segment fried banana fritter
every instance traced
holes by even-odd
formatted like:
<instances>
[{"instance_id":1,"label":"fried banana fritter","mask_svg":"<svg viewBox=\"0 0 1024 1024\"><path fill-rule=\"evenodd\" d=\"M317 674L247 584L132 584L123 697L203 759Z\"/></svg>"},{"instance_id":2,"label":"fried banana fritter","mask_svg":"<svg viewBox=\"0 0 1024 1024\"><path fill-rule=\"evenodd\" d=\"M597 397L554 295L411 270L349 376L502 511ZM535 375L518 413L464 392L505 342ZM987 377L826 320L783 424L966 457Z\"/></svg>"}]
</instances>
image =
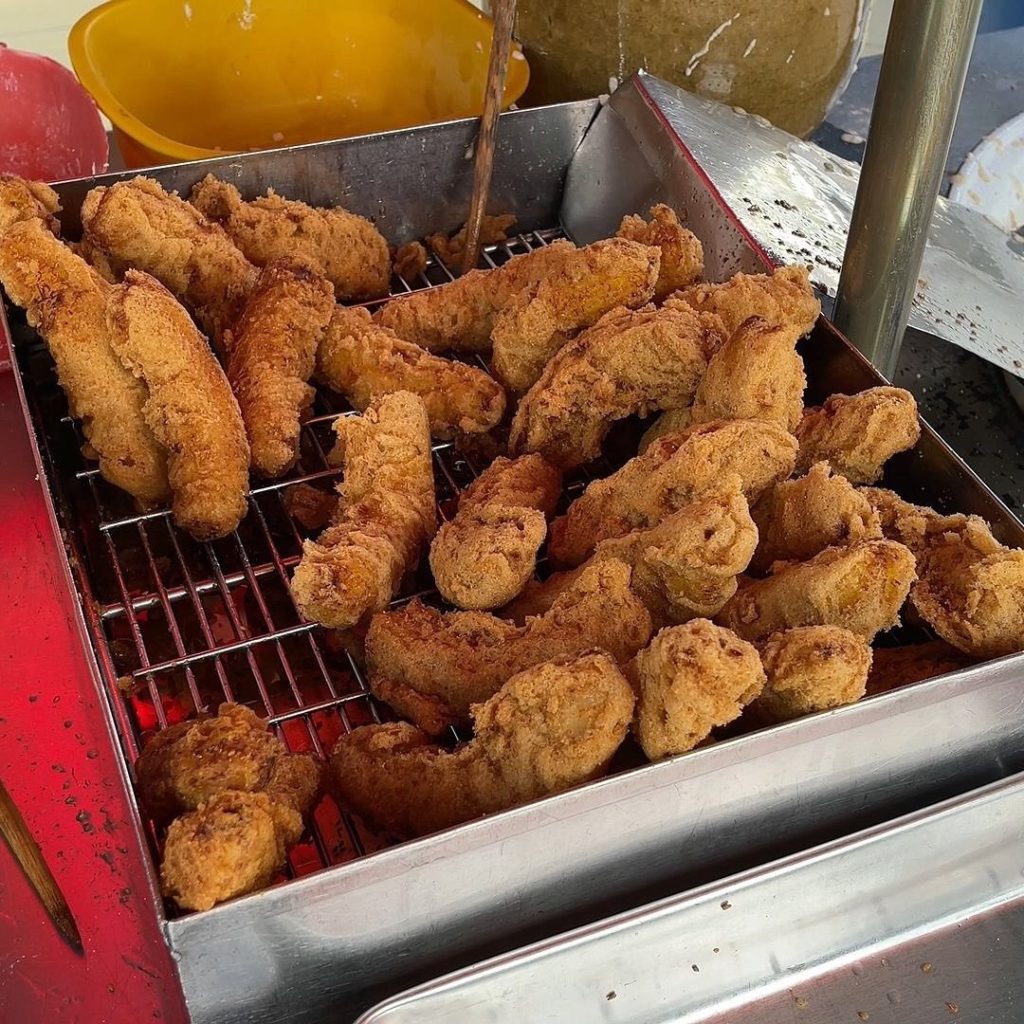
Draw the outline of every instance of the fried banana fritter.
<instances>
[{"instance_id":1,"label":"fried banana fritter","mask_svg":"<svg viewBox=\"0 0 1024 1024\"><path fill-rule=\"evenodd\" d=\"M695 619L688 623L663 629L626 669L638 693L634 730L647 758L657 760L689 751L707 738L714 728L726 725L740 716L744 708L760 694L765 684L765 674L756 648L729 630L715 625L706 619Z\"/></svg>"},{"instance_id":2,"label":"fried banana fritter","mask_svg":"<svg viewBox=\"0 0 1024 1024\"><path fill-rule=\"evenodd\" d=\"M496 314L491 334L493 370L500 381L515 393L524 393L540 377L546 363L564 345L568 334L593 325L606 313L620 306L636 308L648 302L653 294L660 264L660 249L617 238L600 241L577 249L547 276L532 286L515 294Z\"/></svg>"},{"instance_id":3,"label":"fried banana fritter","mask_svg":"<svg viewBox=\"0 0 1024 1024\"><path fill-rule=\"evenodd\" d=\"M806 379L803 362L795 347L800 335L800 325L772 324L758 317L746 320L713 355L696 391L691 410L691 423L699 423L719 419L752 419L776 423L792 432L801 419Z\"/></svg>"},{"instance_id":4,"label":"fried banana fritter","mask_svg":"<svg viewBox=\"0 0 1024 1024\"><path fill-rule=\"evenodd\" d=\"M882 536L881 524L869 501L844 476L832 474L828 463L818 462L802 477L778 482L751 511L761 537L751 567L755 572L764 573L777 561L805 561L828 547L841 546Z\"/></svg>"},{"instance_id":5,"label":"fried banana fritter","mask_svg":"<svg viewBox=\"0 0 1024 1024\"><path fill-rule=\"evenodd\" d=\"M285 199L269 188L266 195L249 202L243 200L237 188L208 174L191 192L190 202L211 221L220 225L249 261L260 268L282 258L301 258L333 283L338 300L368 300L387 295L391 270L390 254L386 240L369 220L338 207L317 208L301 202Z\"/></svg>"},{"instance_id":6,"label":"fried banana fritter","mask_svg":"<svg viewBox=\"0 0 1024 1024\"><path fill-rule=\"evenodd\" d=\"M873 652L866 640L846 629L831 625L792 627L772 635L762 649L761 656L767 678L764 689L751 710L766 722L781 722L856 702L864 696Z\"/></svg>"},{"instance_id":7,"label":"fried banana fritter","mask_svg":"<svg viewBox=\"0 0 1024 1024\"><path fill-rule=\"evenodd\" d=\"M54 190L44 182L24 179L12 174L0 172L0 237L16 223L38 218L46 229L56 234L59 226L56 215L60 210L59 198Z\"/></svg>"},{"instance_id":8,"label":"fried banana fritter","mask_svg":"<svg viewBox=\"0 0 1024 1024\"><path fill-rule=\"evenodd\" d=\"M495 427L504 415L506 400L502 387L481 369L434 355L414 344L400 339L394 332L374 322L368 311L360 307L337 307L320 348L317 363L317 376L320 381L345 396L356 409L364 409L375 399L400 389L420 396L426 407L432 436L448 440L460 434L485 432Z\"/></svg>"},{"instance_id":9,"label":"fried banana fritter","mask_svg":"<svg viewBox=\"0 0 1024 1024\"><path fill-rule=\"evenodd\" d=\"M211 222L175 193L166 192L153 178L140 177L91 190L82 202L81 217L87 244L105 255L115 272L130 267L153 275L192 311L206 335L218 346L222 346L223 332L234 325L256 280L257 272L219 225Z\"/></svg>"},{"instance_id":10,"label":"fried banana fritter","mask_svg":"<svg viewBox=\"0 0 1024 1024\"><path fill-rule=\"evenodd\" d=\"M902 544L887 540L869 540L843 547L829 547L810 560L788 566L771 577L742 586L717 616L718 621L752 642L764 641L774 633L800 626L825 625L842 627L867 640L898 623L900 610L915 578L915 559L910 550Z\"/></svg>"},{"instance_id":11,"label":"fried banana fritter","mask_svg":"<svg viewBox=\"0 0 1024 1024\"><path fill-rule=\"evenodd\" d=\"M303 554L292 578L292 592L301 611L308 619L340 630L355 625L364 614L387 606L405 573L415 565L422 547L437 529L429 428L423 400L407 392L397 392L373 402L362 416L338 418L334 425L344 464L344 479L338 490L342 498L332 524L314 541L304 541Z\"/></svg>"},{"instance_id":12,"label":"fried banana fritter","mask_svg":"<svg viewBox=\"0 0 1024 1024\"><path fill-rule=\"evenodd\" d=\"M624 216L616 236L661 249L660 267L654 295L654 300L659 302L675 291L691 285L700 280L703 273L703 248L698 238L681 224L675 211L664 204L657 204L650 209L651 219L648 223L639 215Z\"/></svg>"},{"instance_id":13,"label":"fried banana fritter","mask_svg":"<svg viewBox=\"0 0 1024 1024\"><path fill-rule=\"evenodd\" d=\"M85 455L98 460L100 473L106 480L128 492L144 507L160 504L170 495L165 454L143 414L147 396L146 388L125 368L113 350L105 312L110 286L47 228L42 220L34 218L15 223L0 235L0 281L12 302L25 309L28 322L42 335L55 362L58 380L66 395L71 415L80 421L86 444Z\"/></svg>"},{"instance_id":14,"label":"fried banana fritter","mask_svg":"<svg viewBox=\"0 0 1024 1024\"><path fill-rule=\"evenodd\" d=\"M555 355L521 402L512 423L509 445L513 453L538 452L563 469L575 467L595 459L613 422L631 415L645 416L656 410L688 406L708 365L708 357L722 342L716 318L684 309L657 309L646 307L637 311L621 308L612 310Z\"/></svg>"},{"instance_id":15,"label":"fried banana fritter","mask_svg":"<svg viewBox=\"0 0 1024 1024\"><path fill-rule=\"evenodd\" d=\"M876 649L868 678L866 691L868 696L883 693L912 683L929 679L968 667L977 663L975 659L942 640L934 640L920 644Z\"/></svg>"},{"instance_id":16,"label":"fried banana fritter","mask_svg":"<svg viewBox=\"0 0 1024 1024\"><path fill-rule=\"evenodd\" d=\"M534 572L537 554L547 534L546 520L553 512L561 491L561 473L538 455L527 455L514 460L499 457L461 494L456 517L441 526L431 546L430 565L439 591L445 599L463 609L493 609L506 603L518 594Z\"/></svg>"},{"instance_id":17,"label":"fried banana fritter","mask_svg":"<svg viewBox=\"0 0 1024 1024\"><path fill-rule=\"evenodd\" d=\"M881 517L884 534L908 545L918 560L918 579L910 596L917 613L945 640L967 654L981 658L992 658L1024 650L1024 549L1010 549L999 543L981 517L962 515L943 516L931 508L913 505L884 489L866 488L863 492Z\"/></svg>"},{"instance_id":18,"label":"fried banana fritter","mask_svg":"<svg viewBox=\"0 0 1024 1024\"><path fill-rule=\"evenodd\" d=\"M680 300L699 311L715 313L721 317L728 333L733 334L749 317L756 316L776 325L785 325L797 331L798 336L808 333L813 327L820 313L820 303L811 286L807 266L782 266L771 274L749 275L740 272L722 284L698 284L678 292L668 300L670 304Z\"/></svg>"},{"instance_id":19,"label":"fried banana fritter","mask_svg":"<svg viewBox=\"0 0 1024 1024\"><path fill-rule=\"evenodd\" d=\"M487 613L469 611L443 613L415 601L401 608L375 615L366 638L366 661L372 691L428 731L437 731L437 724L466 720L471 705L490 698L511 676L535 664L561 656L574 656L598 646L621 663L631 657L650 638L652 618L630 588L630 567L619 561L609 560L588 569L558 597L547 614L530 620L521 628ZM438 714L424 715L424 708L432 703Z\"/></svg>"},{"instance_id":20,"label":"fried banana fritter","mask_svg":"<svg viewBox=\"0 0 1024 1024\"><path fill-rule=\"evenodd\" d=\"M758 421L732 420L697 425L677 434L663 436L611 476L592 482L570 506L566 514L552 522L548 552L561 565L576 565L586 559L600 541L652 526L702 494L720 489L724 480L734 474L740 477L740 489L751 503L767 488L790 475L796 458L797 441L778 425Z\"/></svg>"},{"instance_id":21,"label":"fried banana fritter","mask_svg":"<svg viewBox=\"0 0 1024 1024\"><path fill-rule=\"evenodd\" d=\"M239 407L218 361L182 306L157 280L139 271L128 270L121 285L111 287L106 311L111 346L124 365L144 384L147 396L142 412L155 437L167 450L168 477L172 493L172 511L176 524L198 539L205 540L223 537L235 529L245 513L250 451Z\"/></svg>"},{"instance_id":22,"label":"fried banana fritter","mask_svg":"<svg viewBox=\"0 0 1024 1024\"><path fill-rule=\"evenodd\" d=\"M335 308L334 293L330 282L301 262L284 259L268 265L261 271L241 316L233 330L224 335L229 354L228 377L239 404L251 446L253 469L261 475L272 478L282 475L295 463L298 453L301 419L312 404L315 392L308 383L314 369L317 350Z\"/></svg>"},{"instance_id":23,"label":"fried banana fritter","mask_svg":"<svg viewBox=\"0 0 1024 1024\"><path fill-rule=\"evenodd\" d=\"M689 405L664 411L645 431L640 440L638 447L638 453L642 455L654 441L669 434L679 433L693 425L692 409Z\"/></svg>"},{"instance_id":24,"label":"fried banana fritter","mask_svg":"<svg viewBox=\"0 0 1024 1024\"><path fill-rule=\"evenodd\" d=\"M912 448L921 436L917 405L912 395L904 389L884 386L869 389L854 395L832 395L822 406L806 409L795 431L800 445L796 472L805 472L813 463L823 460L828 461L834 470L855 484L871 484L880 478L886 461L899 452Z\"/></svg>"},{"instance_id":25,"label":"fried banana fritter","mask_svg":"<svg viewBox=\"0 0 1024 1024\"><path fill-rule=\"evenodd\" d=\"M550 660L513 675L484 703L471 707L475 738L451 753L433 745L423 731L404 723L363 726L340 738L331 756L330 774L343 804L382 829L403 836L423 835L561 791L601 775L627 734L634 707L633 692L612 659L603 652L589 652L573 658Z\"/></svg>"}]
</instances>

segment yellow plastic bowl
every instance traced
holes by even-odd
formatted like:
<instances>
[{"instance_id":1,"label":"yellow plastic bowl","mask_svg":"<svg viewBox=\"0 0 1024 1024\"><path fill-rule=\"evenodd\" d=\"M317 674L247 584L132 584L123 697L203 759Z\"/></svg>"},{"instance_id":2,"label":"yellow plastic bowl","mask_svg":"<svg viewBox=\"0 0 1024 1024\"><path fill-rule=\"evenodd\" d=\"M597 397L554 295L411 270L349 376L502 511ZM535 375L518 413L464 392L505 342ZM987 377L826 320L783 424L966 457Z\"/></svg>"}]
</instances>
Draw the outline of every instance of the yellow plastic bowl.
<instances>
[{"instance_id":1,"label":"yellow plastic bowl","mask_svg":"<svg viewBox=\"0 0 1024 1024\"><path fill-rule=\"evenodd\" d=\"M79 79L114 125L117 140L128 167L204 158L221 154L299 144L475 115L481 111L493 24L466 0L111 0L86 14L71 29L67 46ZM526 89L529 73L521 50L515 46L506 82L504 105L514 103Z\"/></svg>"}]
</instances>

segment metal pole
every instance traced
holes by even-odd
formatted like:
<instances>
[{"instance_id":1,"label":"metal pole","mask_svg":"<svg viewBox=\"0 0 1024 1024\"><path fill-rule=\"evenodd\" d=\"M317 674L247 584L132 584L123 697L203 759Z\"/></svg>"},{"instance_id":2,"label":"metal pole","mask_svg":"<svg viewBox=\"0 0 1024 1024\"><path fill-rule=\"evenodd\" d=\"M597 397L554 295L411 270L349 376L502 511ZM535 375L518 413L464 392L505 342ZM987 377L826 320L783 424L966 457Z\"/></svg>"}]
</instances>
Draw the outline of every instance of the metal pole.
<instances>
[{"instance_id":1,"label":"metal pole","mask_svg":"<svg viewBox=\"0 0 1024 1024\"><path fill-rule=\"evenodd\" d=\"M895 0L879 77L864 160L836 300L834 322L885 376L892 378L909 315L935 201L939 189L983 0Z\"/></svg>"}]
</instances>

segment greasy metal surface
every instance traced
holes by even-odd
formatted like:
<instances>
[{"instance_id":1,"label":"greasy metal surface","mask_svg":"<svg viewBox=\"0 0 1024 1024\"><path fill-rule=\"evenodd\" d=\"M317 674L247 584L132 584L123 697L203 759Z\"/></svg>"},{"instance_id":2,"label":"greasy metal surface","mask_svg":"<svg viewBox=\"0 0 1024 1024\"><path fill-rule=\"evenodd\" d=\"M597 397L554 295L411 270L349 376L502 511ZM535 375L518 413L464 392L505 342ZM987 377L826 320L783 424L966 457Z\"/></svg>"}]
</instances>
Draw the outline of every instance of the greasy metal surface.
<instances>
[{"instance_id":1,"label":"greasy metal surface","mask_svg":"<svg viewBox=\"0 0 1024 1024\"><path fill-rule=\"evenodd\" d=\"M1024 920L1024 777L1018 776L979 792L698 890L532 946L401 995L361 1017L357 1024L520 1024L525 1021L565 1024L635 1024L757 1021L762 1024L888 1021L923 1024L955 1018L997 1024L1019 1023L1024 970L1019 941Z\"/></svg>"}]
</instances>

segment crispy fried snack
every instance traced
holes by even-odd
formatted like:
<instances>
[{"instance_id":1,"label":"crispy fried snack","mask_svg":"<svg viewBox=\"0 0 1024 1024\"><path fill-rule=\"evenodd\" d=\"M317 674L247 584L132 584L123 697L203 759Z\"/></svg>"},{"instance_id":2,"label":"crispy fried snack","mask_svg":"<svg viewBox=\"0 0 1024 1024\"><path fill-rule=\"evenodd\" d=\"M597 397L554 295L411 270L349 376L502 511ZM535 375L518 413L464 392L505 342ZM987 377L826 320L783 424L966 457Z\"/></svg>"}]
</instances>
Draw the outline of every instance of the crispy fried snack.
<instances>
[{"instance_id":1,"label":"crispy fried snack","mask_svg":"<svg viewBox=\"0 0 1024 1024\"><path fill-rule=\"evenodd\" d=\"M534 573L537 553L547 534L546 518L552 514L561 492L561 473L538 455L528 455L514 460L499 457L461 494L456 517L441 526L431 546L430 565L439 591L444 598L460 608L480 610L499 607L515 597Z\"/></svg>"},{"instance_id":2,"label":"crispy fried snack","mask_svg":"<svg viewBox=\"0 0 1024 1024\"><path fill-rule=\"evenodd\" d=\"M690 405L665 411L647 428L640 440L638 447L638 454L643 454L652 443L660 438L670 434L681 433L693 424L692 411Z\"/></svg>"},{"instance_id":3,"label":"crispy fried snack","mask_svg":"<svg viewBox=\"0 0 1024 1024\"><path fill-rule=\"evenodd\" d=\"M358 409L365 409L374 399L398 390L408 391L421 397L427 409L431 435L447 440L461 433L485 432L496 426L504 414L506 398L501 386L481 369L434 355L414 344L400 339L393 331L374 322L369 313L362 307L337 307L320 348L317 361L317 376L320 381L342 394Z\"/></svg>"},{"instance_id":4,"label":"crispy fried snack","mask_svg":"<svg viewBox=\"0 0 1024 1024\"><path fill-rule=\"evenodd\" d=\"M306 531L313 532L325 529L337 507L339 499L336 492L325 492L302 481L290 486L283 491L281 500L287 514L297 521Z\"/></svg>"},{"instance_id":5,"label":"crispy fried snack","mask_svg":"<svg viewBox=\"0 0 1024 1024\"><path fill-rule=\"evenodd\" d=\"M521 402L512 423L509 445L512 453L538 452L563 469L579 466L596 457L613 422L631 415L644 416L655 410L688 406L708 365L708 356L722 341L716 318L684 309L657 309L646 307L635 312L622 307L611 311L556 353Z\"/></svg>"},{"instance_id":6,"label":"crispy fried snack","mask_svg":"<svg viewBox=\"0 0 1024 1024\"><path fill-rule=\"evenodd\" d=\"M931 508L913 505L884 489L866 488L863 492L881 517L883 532L907 545L918 559L918 578L910 597L917 612L943 638L963 652L979 658L991 658L1024 650L1024 549L1010 549L999 543L981 517L961 515L942 516Z\"/></svg>"},{"instance_id":7,"label":"crispy fried snack","mask_svg":"<svg viewBox=\"0 0 1024 1024\"><path fill-rule=\"evenodd\" d=\"M942 640L934 640L919 644L897 647L876 648L866 690L867 695L873 695L963 669L977 663L975 659Z\"/></svg>"},{"instance_id":8,"label":"crispy fried snack","mask_svg":"<svg viewBox=\"0 0 1024 1024\"><path fill-rule=\"evenodd\" d=\"M609 560L587 570L572 586L564 591L544 616L529 620L522 629L490 614L471 611L443 613L415 601L401 608L375 615L366 638L366 661L372 691L426 731L436 733L454 721L466 721L471 705L490 698L511 676L541 662L560 656L575 656L598 645L621 663L633 655L651 636L651 616L630 589L630 569L620 561Z\"/></svg>"},{"instance_id":9,"label":"crispy fried snack","mask_svg":"<svg viewBox=\"0 0 1024 1024\"><path fill-rule=\"evenodd\" d=\"M149 273L160 281L194 313L204 332L220 347L223 334L237 319L256 280L257 272L219 225L212 223L179 196L165 191L156 180L141 176L89 191L82 205L81 216L87 244L105 255L114 270L120 272L129 267Z\"/></svg>"},{"instance_id":10,"label":"crispy fried snack","mask_svg":"<svg viewBox=\"0 0 1024 1024\"><path fill-rule=\"evenodd\" d=\"M640 215L629 215L623 218L616 235L645 245L657 247L661 250L660 268L654 295L654 300L659 302L675 291L691 285L700 280L703 273L703 248L698 238L680 224L677 213L665 204L657 204L650 209L651 220L646 223Z\"/></svg>"},{"instance_id":11,"label":"crispy fried snack","mask_svg":"<svg viewBox=\"0 0 1024 1024\"><path fill-rule=\"evenodd\" d=\"M600 541L652 526L697 497L720 488L724 479L734 474L740 477L740 489L751 503L767 488L790 475L796 456L796 440L778 425L755 421L735 420L700 424L677 434L663 436L611 476L593 482L551 526L549 552L556 561L569 566L581 563Z\"/></svg>"},{"instance_id":12,"label":"crispy fried snack","mask_svg":"<svg viewBox=\"0 0 1024 1024\"><path fill-rule=\"evenodd\" d=\"M478 817L562 791L602 774L627 734L634 704L633 692L612 659L604 652L590 652L571 658L549 660L512 676L484 703L471 707L475 738L451 753L432 745L426 733L406 723L363 726L340 738L330 758L331 776L342 803L383 830L400 835L415 836L438 831Z\"/></svg>"},{"instance_id":13,"label":"crispy fried snack","mask_svg":"<svg viewBox=\"0 0 1024 1024\"><path fill-rule=\"evenodd\" d=\"M111 286L106 310L111 347L122 362L144 384L147 396L142 412L157 441L167 449L168 477L173 495L172 510L176 524L201 541L225 536L236 528L245 513L250 452L239 408L221 367L185 310L161 284L147 274L129 269L122 285Z\"/></svg>"},{"instance_id":14,"label":"crispy fried snack","mask_svg":"<svg viewBox=\"0 0 1024 1024\"><path fill-rule=\"evenodd\" d=\"M338 207L322 208L283 198L269 188L266 195L249 202L243 201L237 187L208 175L191 191L190 202L211 221L220 224L245 257L260 268L282 258L301 258L332 282L339 300L367 300L387 295L391 270L390 254L386 240L369 220Z\"/></svg>"},{"instance_id":15,"label":"crispy fried snack","mask_svg":"<svg viewBox=\"0 0 1024 1024\"><path fill-rule=\"evenodd\" d=\"M428 261L427 253L423 244L417 241L412 241L400 247L395 251L393 259L393 272L407 281L412 280L425 272Z\"/></svg>"},{"instance_id":16,"label":"crispy fried snack","mask_svg":"<svg viewBox=\"0 0 1024 1024\"><path fill-rule=\"evenodd\" d=\"M28 321L42 335L55 362L59 382L67 397L71 415L80 421L86 441L85 455L98 460L101 476L134 496L143 508L161 503L170 495L165 454L147 424L144 412L146 389L121 363L113 351L105 314L109 287L89 266L50 232L41 219L34 218L16 223L0 236L0 280L12 302L25 309Z\"/></svg>"},{"instance_id":17,"label":"crispy fried snack","mask_svg":"<svg viewBox=\"0 0 1024 1024\"><path fill-rule=\"evenodd\" d=\"M301 611L307 618L333 628L345 629L357 623L365 613L383 608L391 600L404 574L416 563L421 549L437 528L429 431L426 410L420 398L407 392L397 392L373 402L362 416L338 418L334 425L345 466L344 482L338 488L341 498L333 523L315 542L307 540L292 580L292 592Z\"/></svg>"},{"instance_id":18,"label":"crispy fried snack","mask_svg":"<svg viewBox=\"0 0 1024 1024\"><path fill-rule=\"evenodd\" d=\"M921 435L916 402L910 392L903 389L885 386L872 388L851 396L834 394L822 406L806 409L795 431L800 445L797 466L797 473L806 471L814 462L827 460L834 470L856 484L873 483L880 478L886 461L899 452L912 448Z\"/></svg>"},{"instance_id":19,"label":"crispy fried snack","mask_svg":"<svg viewBox=\"0 0 1024 1024\"><path fill-rule=\"evenodd\" d=\"M253 469L264 477L278 477L288 470L297 460L301 419L311 405L315 394L308 382L313 372L318 347L335 308L333 289L329 281L299 261L285 259L269 264L261 271L242 314L233 331L224 333L228 352L228 377L240 408L251 446Z\"/></svg>"},{"instance_id":20,"label":"crispy fried snack","mask_svg":"<svg viewBox=\"0 0 1024 1024\"><path fill-rule=\"evenodd\" d=\"M620 306L636 308L649 301L653 294L660 265L660 249L619 238L600 241L573 251L571 257L534 285L515 294L496 314L491 334L493 371L512 392L523 393L540 377L546 363L564 345L568 334L594 325L603 314Z\"/></svg>"},{"instance_id":21,"label":"crispy fried snack","mask_svg":"<svg viewBox=\"0 0 1024 1024\"><path fill-rule=\"evenodd\" d=\"M813 327L820 313L820 303L811 286L807 266L782 266L771 274L751 275L738 273L726 282L719 284L698 284L678 292L668 300L669 304L681 301L700 311L715 313L721 317L729 334L734 333L744 321L755 315L773 324L785 325L797 331L798 336L808 333Z\"/></svg>"},{"instance_id":22,"label":"crispy fried snack","mask_svg":"<svg viewBox=\"0 0 1024 1024\"><path fill-rule=\"evenodd\" d=\"M777 632L799 626L826 625L842 627L867 640L898 623L899 613L915 578L915 559L909 549L900 543L887 540L867 540L845 547L829 547L810 560L788 566L771 577L742 586L717 616L717 620L750 641L760 642Z\"/></svg>"},{"instance_id":23,"label":"crispy fried snack","mask_svg":"<svg viewBox=\"0 0 1024 1024\"><path fill-rule=\"evenodd\" d=\"M855 702L864 696L873 653L867 641L846 629L831 625L793 627L772 635L762 649L761 656L768 682L750 710L766 722L782 722Z\"/></svg>"},{"instance_id":24,"label":"crispy fried snack","mask_svg":"<svg viewBox=\"0 0 1024 1024\"><path fill-rule=\"evenodd\" d=\"M757 532L742 494L735 490L701 497L651 528L600 542L591 558L577 569L556 573L543 582L535 581L527 585L518 598L501 611L502 616L522 624L527 616L542 615L587 567L613 557L633 567L631 587L651 613L655 624L683 623L697 616L714 616L737 590L737 576L746 569L757 543Z\"/></svg>"},{"instance_id":25,"label":"crispy fried snack","mask_svg":"<svg viewBox=\"0 0 1024 1024\"><path fill-rule=\"evenodd\" d=\"M720 419L751 419L777 423L792 433L801 418L806 380L803 362L795 347L800 335L800 326L790 323L772 324L758 317L752 317L744 322L712 356L694 397L690 422L697 423Z\"/></svg>"},{"instance_id":26,"label":"crispy fried snack","mask_svg":"<svg viewBox=\"0 0 1024 1024\"><path fill-rule=\"evenodd\" d=\"M457 232L450 236L442 232L435 233L427 237L427 242L442 263L452 268L461 268L465 249L467 230L464 224ZM481 247L506 240L508 230L517 222L514 214L485 215L481 219L479 238Z\"/></svg>"},{"instance_id":27,"label":"crispy fried snack","mask_svg":"<svg viewBox=\"0 0 1024 1024\"><path fill-rule=\"evenodd\" d=\"M845 477L832 474L828 463L820 462L814 464L804 477L778 482L751 511L761 539L750 568L763 574L777 561L805 561L828 547L845 545L882 536L880 521L867 498L851 485Z\"/></svg>"},{"instance_id":28,"label":"crispy fried snack","mask_svg":"<svg viewBox=\"0 0 1024 1024\"><path fill-rule=\"evenodd\" d=\"M691 750L710 735L714 728L726 725L739 717L745 707L760 694L765 683L765 675L756 648L733 633L704 619L694 619L686 624L662 629L630 664L627 672L638 694L634 731L647 757L654 761Z\"/></svg>"},{"instance_id":29,"label":"crispy fried snack","mask_svg":"<svg viewBox=\"0 0 1024 1024\"><path fill-rule=\"evenodd\" d=\"M29 220L39 219L50 232L57 234L59 227L56 215L60 210L59 198L52 188L44 182L27 180L11 174L0 172L0 236L16 223Z\"/></svg>"}]
</instances>

